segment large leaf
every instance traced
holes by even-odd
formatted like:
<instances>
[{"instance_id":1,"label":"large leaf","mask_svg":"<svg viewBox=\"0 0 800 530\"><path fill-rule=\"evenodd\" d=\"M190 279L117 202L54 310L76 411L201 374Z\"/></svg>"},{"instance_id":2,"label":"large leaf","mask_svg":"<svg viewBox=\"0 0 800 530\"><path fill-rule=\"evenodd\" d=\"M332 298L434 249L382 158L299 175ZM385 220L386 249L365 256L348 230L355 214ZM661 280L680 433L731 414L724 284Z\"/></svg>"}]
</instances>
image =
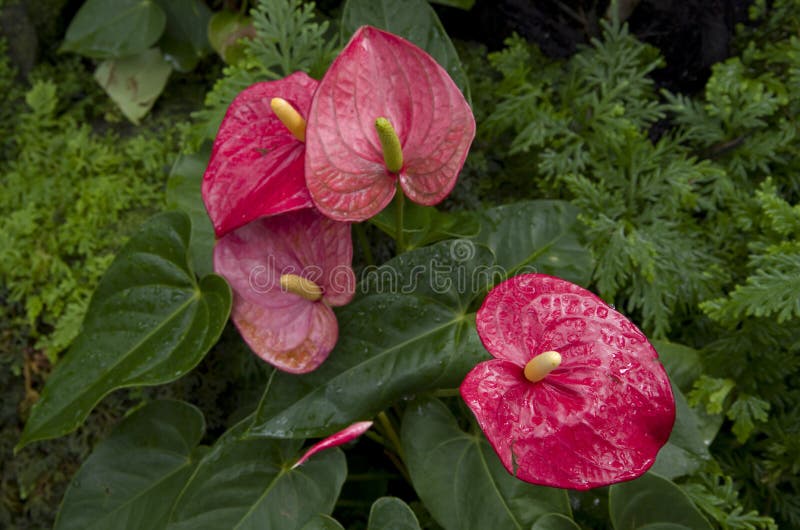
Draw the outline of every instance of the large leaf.
<instances>
[{"instance_id":1,"label":"large leaf","mask_svg":"<svg viewBox=\"0 0 800 530\"><path fill-rule=\"evenodd\" d=\"M367 293L337 313L340 327L339 342L325 363L313 372L299 377L276 371L271 379L258 410L250 434L281 437L303 437L326 436L359 420L369 419L396 400L406 395L437 388L457 386L470 367L489 356L478 340L474 325L474 314L468 312L473 298L480 291L477 271L492 264L492 254L483 246L471 245L472 255L462 256L458 246L462 242L444 242L407 253L370 272L359 288Z\"/></svg>"},{"instance_id":2,"label":"large leaf","mask_svg":"<svg viewBox=\"0 0 800 530\"><path fill-rule=\"evenodd\" d=\"M427 245L444 239L473 237L479 233L480 225L476 215L471 212L440 212L434 207L426 207L407 201L404 206L403 227L405 246L405 250L409 250ZM393 202L369 221L392 237L396 237L396 203Z\"/></svg>"},{"instance_id":3,"label":"large leaf","mask_svg":"<svg viewBox=\"0 0 800 530\"><path fill-rule=\"evenodd\" d=\"M454 7L465 10L470 10L474 6L475 0L429 0L430 2L451 7Z\"/></svg>"},{"instance_id":4,"label":"large leaf","mask_svg":"<svg viewBox=\"0 0 800 530\"><path fill-rule=\"evenodd\" d=\"M615 530L628 530L666 528L672 528L664 524L681 525L693 530L711 530L711 526L684 492L676 485L670 481L653 473L648 473L637 479L612 486L609 492L609 509L612 523Z\"/></svg>"},{"instance_id":5,"label":"large leaf","mask_svg":"<svg viewBox=\"0 0 800 530\"><path fill-rule=\"evenodd\" d=\"M407 504L400 499L395 497L383 497L376 500L373 504L370 511L367 530L420 530L420 525L414 513Z\"/></svg>"},{"instance_id":6,"label":"large leaf","mask_svg":"<svg viewBox=\"0 0 800 530\"><path fill-rule=\"evenodd\" d=\"M246 420L224 434L199 464L172 509L168 530L213 530L230 528L240 530L287 530L300 529L318 514L331 514L346 476L347 470L344 454L337 447L315 455L302 465L292 470L303 442L299 440L246 439L242 437L247 424Z\"/></svg>"},{"instance_id":7,"label":"large leaf","mask_svg":"<svg viewBox=\"0 0 800 530\"><path fill-rule=\"evenodd\" d=\"M167 182L166 195L167 208L182 210L190 216L192 225L189 251L193 268L196 274L201 277L213 271L213 250L215 239L213 227L203 202L201 194L201 185L204 172L210 156L210 148L206 147L198 153L187 155L183 154L179 155L172 168Z\"/></svg>"},{"instance_id":8,"label":"large leaf","mask_svg":"<svg viewBox=\"0 0 800 530\"><path fill-rule=\"evenodd\" d=\"M68 51L98 59L119 58L137 54L154 45L165 29L166 16L163 10L152 0L87 0L80 8L67 29L61 51Z\"/></svg>"},{"instance_id":9,"label":"large leaf","mask_svg":"<svg viewBox=\"0 0 800 530\"><path fill-rule=\"evenodd\" d=\"M659 357L667 372L672 382L679 387L682 391L687 392L692 389L693 382L699 378L703 371L702 365L698 351L687 346L663 340L655 340L651 342L658 352Z\"/></svg>"},{"instance_id":10,"label":"large leaf","mask_svg":"<svg viewBox=\"0 0 800 530\"><path fill-rule=\"evenodd\" d=\"M148 113L163 90L171 72L172 68L164 59L158 49L153 48L136 55L117 59L103 61L97 68L94 75L96 80L129 120L136 125Z\"/></svg>"},{"instance_id":11,"label":"large leaf","mask_svg":"<svg viewBox=\"0 0 800 530\"><path fill-rule=\"evenodd\" d=\"M319 514L303 525L302 530L344 530L343 526L330 516Z\"/></svg>"},{"instance_id":12,"label":"large leaf","mask_svg":"<svg viewBox=\"0 0 800 530\"><path fill-rule=\"evenodd\" d=\"M401 435L407 465L415 490L438 523L448 530L482 530L494 528L527 529L541 516L551 513L570 514L569 500L565 490L535 486L516 479L506 471L491 447L480 432L466 433L460 429L454 416L440 401L432 399L414 401L408 408L403 419Z\"/></svg>"},{"instance_id":13,"label":"large leaf","mask_svg":"<svg viewBox=\"0 0 800 530\"><path fill-rule=\"evenodd\" d=\"M342 16L342 36L345 41L362 25L371 25L385 30L405 38L426 51L443 67L461 90L467 100L470 101L470 91L467 77L454 46L433 9L425 0L408 0L401 2L393 0L346 0Z\"/></svg>"},{"instance_id":14,"label":"large leaf","mask_svg":"<svg viewBox=\"0 0 800 530\"><path fill-rule=\"evenodd\" d=\"M88 309L81 332L66 355L50 376L39 400L32 410L18 447L34 441L63 435L79 425L103 396L117 388L161 384L177 379L194 367L217 340L227 320L231 304L231 291L221 276L209 275L197 282L188 262L188 248L190 236L190 220L184 213L172 212L155 216L136 233L122 250L101 280Z\"/></svg>"},{"instance_id":15,"label":"large leaf","mask_svg":"<svg viewBox=\"0 0 800 530\"><path fill-rule=\"evenodd\" d=\"M166 27L164 33L159 42L159 46L168 62L177 70L181 72L187 72L193 70L201 58L208 54L211 50L207 30L212 13L203 0L156 0L166 14Z\"/></svg>"},{"instance_id":16,"label":"large leaf","mask_svg":"<svg viewBox=\"0 0 800 530\"><path fill-rule=\"evenodd\" d=\"M165 527L170 508L197 463L193 453L204 432L205 423L201 412L193 406L179 401L157 401L145 405L123 421L108 438L98 445L73 479L66 493L55 524L54 530L152 530Z\"/></svg>"},{"instance_id":17,"label":"large leaf","mask_svg":"<svg viewBox=\"0 0 800 530\"><path fill-rule=\"evenodd\" d=\"M676 413L675 423L668 442L660 450L651 471L670 479L691 474L712 459L708 449L712 440L705 437L703 425L694 410L690 407L681 391L673 384L672 390L675 399Z\"/></svg>"},{"instance_id":18,"label":"large leaf","mask_svg":"<svg viewBox=\"0 0 800 530\"><path fill-rule=\"evenodd\" d=\"M532 530L581 530L579 526L570 518L561 514L555 513L547 514L538 519L531 529Z\"/></svg>"},{"instance_id":19,"label":"large leaf","mask_svg":"<svg viewBox=\"0 0 800 530\"><path fill-rule=\"evenodd\" d=\"M552 275L585 286L590 281L593 265L591 253L580 241L580 225L577 217L579 210L565 201L538 200L515 203L490 209L485 212L480 234L475 239L491 248L497 256L497 264L504 269L506 278L524 272L535 272Z\"/></svg>"}]
</instances>

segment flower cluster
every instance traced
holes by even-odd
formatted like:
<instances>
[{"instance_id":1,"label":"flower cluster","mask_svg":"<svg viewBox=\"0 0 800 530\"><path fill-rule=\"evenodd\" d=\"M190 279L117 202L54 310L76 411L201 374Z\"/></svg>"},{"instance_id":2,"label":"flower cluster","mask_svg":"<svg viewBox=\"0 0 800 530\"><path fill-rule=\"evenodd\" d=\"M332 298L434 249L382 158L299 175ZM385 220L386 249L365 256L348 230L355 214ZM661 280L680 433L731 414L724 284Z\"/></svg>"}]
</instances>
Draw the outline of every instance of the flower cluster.
<instances>
[{"instance_id":1,"label":"flower cluster","mask_svg":"<svg viewBox=\"0 0 800 530\"><path fill-rule=\"evenodd\" d=\"M454 186L476 130L471 109L448 74L427 53L402 38L366 25L358 30L319 83L300 71L278 81L257 83L243 91L233 100L219 129L203 181L203 198L218 239L214 254L214 269L228 280L234 292L233 322L256 355L284 371L303 374L318 367L333 349L338 336L338 325L331 307L349 303L354 293L355 281L351 267L352 251L349 223L366 220L382 210L398 191L422 205L433 205L444 199Z\"/></svg>"}]
</instances>

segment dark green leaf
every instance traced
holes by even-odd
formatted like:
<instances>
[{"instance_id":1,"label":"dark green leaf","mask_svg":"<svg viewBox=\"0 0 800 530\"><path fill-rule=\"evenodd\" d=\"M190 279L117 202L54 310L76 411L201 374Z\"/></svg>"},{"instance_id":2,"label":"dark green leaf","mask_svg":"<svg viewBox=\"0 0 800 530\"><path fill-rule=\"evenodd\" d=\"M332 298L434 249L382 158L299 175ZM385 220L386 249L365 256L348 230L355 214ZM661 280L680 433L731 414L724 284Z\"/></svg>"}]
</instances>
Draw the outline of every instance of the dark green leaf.
<instances>
[{"instance_id":1,"label":"dark green leaf","mask_svg":"<svg viewBox=\"0 0 800 530\"><path fill-rule=\"evenodd\" d=\"M175 380L193 368L217 340L227 320L231 303L231 292L225 281L217 275L207 275L198 284L188 263L190 220L184 213L172 212L155 216L133 236L106 272L93 296L80 334L63 360L57 364L31 414L19 443L19 448L33 441L60 436L76 428L103 397L116 388L160 384Z\"/></svg>"},{"instance_id":2,"label":"dark green leaf","mask_svg":"<svg viewBox=\"0 0 800 530\"><path fill-rule=\"evenodd\" d=\"M667 444L659 451L656 461L651 470L652 471L667 478L672 479L691 474L712 458L707 448L713 440L705 438L701 422L694 410L689 406L680 390L673 383L673 393L675 397L676 409L676 421Z\"/></svg>"},{"instance_id":3,"label":"dark green leaf","mask_svg":"<svg viewBox=\"0 0 800 530\"><path fill-rule=\"evenodd\" d=\"M376 500L373 504L370 511L368 525L368 530L420 530L420 525L413 511L401 499L394 497L383 497Z\"/></svg>"},{"instance_id":4,"label":"dark green leaf","mask_svg":"<svg viewBox=\"0 0 800 530\"><path fill-rule=\"evenodd\" d=\"M189 155L179 155L173 166L167 183L166 196L167 208L182 210L190 216L192 227L189 251L194 271L201 277L213 271L213 250L215 239L213 228L202 199L201 188L203 176L210 154L210 147L206 147L201 152Z\"/></svg>"},{"instance_id":5,"label":"dark green leaf","mask_svg":"<svg viewBox=\"0 0 800 530\"><path fill-rule=\"evenodd\" d=\"M406 39L428 52L448 73L462 92L467 100L471 100L468 79L454 46L433 9L425 0L408 0L404 2L397 2L393 0L346 0L342 16L342 35L345 42L361 25L369 25L389 31Z\"/></svg>"},{"instance_id":6,"label":"dark green leaf","mask_svg":"<svg viewBox=\"0 0 800 530\"><path fill-rule=\"evenodd\" d=\"M295 469L291 469L303 444L303 440L242 439L249 418L222 436L199 464L174 505L170 518L169 530L216 530L220 529L255 530L289 530L300 529L318 514L331 514L346 476L347 470L344 454L337 448L329 449L311 457L307 462Z\"/></svg>"},{"instance_id":7,"label":"dark green leaf","mask_svg":"<svg viewBox=\"0 0 800 530\"><path fill-rule=\"evenodd\" d=\"M581 530L579 526L570 518L561 514L551 513L552 514L547 514L538 519L531 529L532 530Z\"/></svg>"},{"instance_id":8,"label":"dark green leaf","mask_svg":"<svg viewBox=\"0 0 800 530\"><path fill-rule=\"evenodd\" d=\"M658 352L660 360L664 366L672 382L679 387L682 391L687 392L691 389L694 382L702 373L702 365L697 351L689 347L683 345L662 340L655 340L650 342Z\"/></svg>"},{"instance_id":9,"label":"dark green leaf","mask_svg":"<svg viewBox=\"0 0 800 530\"><path fill-rule=\"evenodd\" d=\"M635 480L611 486L609 493L609 509L612 522L615 530L636 530L644 528L648 525L669 523L675 525L683 525L693 530L712 530L711 526L684 492L672 482L654 473L648 473Z\"/></svg>"},{"instance_id":10,"label":"dark green leaf","mask_svg":"<svg viewBox=\"0 0 800 530\"><path fill-rule=\"evenodd\" d=\"M166 23L166 14L153 0L87 0L82 6L69 24L61 50L73 52L89 57L99 59L120 58L141 53L156 43L164 31Z\"/></svg>"},{"instance_id":11,"label":"dark green leaf","mask_svg":"<svg viewBox=\"0 0 800 530\"><path fill-rule=\"evenodd\" d=\"M257 435L284 437L310 437L327 435L360 420L369 419L399 398L422 391L457 385L474 365L488 356L476 334L473 313L468 313L469 304L479 290L472 279L479 277L475 270L492 265L492 254L485 248L468 242L443 242L436 245L412 251L390 261L359 286L367 294L337 312L340 327L338 344L324 364L312 373L300 376L275 372L260 405L250 433ZM459 257L461 243L467 244L473 255Z\"/></svg>"},{"instance_id":12,"label":"dark green leaf","mask_svg":"<svg viewBox=\"0 0 800 530\"><path fill-rule=\"evenodd\" d=\"M542 515L552 513L570 514L569 500L565 490L532 485L516 479L507 472L483 435L478 432L470 434L463 432L451 412L439 400L427 399L413 402L407 409L403 421L401 435L407 465L415 490L437 522L447 530L527 529Z\"/></svg>"},{"instance_id":13,"label":"dark green leaf","mask_svg":"<svg viewBox=\"0 0 800 530\"><path fill-rule=\"evenodd\" d=\"M236 65L245 58L245 46L241 39L255 38L255 31L252 18L239 13L224 10L214 14L208 23L207 34L210 45L227 64Z\"/></svg>"},{"instance_id":14,"label":"dark green leaf","mask_svg":"<svg viewBox=\"0 0 800 530\"><path fill-rule=\"evenodd\" d=\"M694 530L688 527L681 524L669 523L654 523L652 524L648 524L639 527L639 530Z\"/></svg>"},{"instance_id":15,"label":"dark green leaf","mask_svg":"<svg viewBox=\"0 0 800 530\"><path fill-rule=\"evenodd\" d=\"M434 207L427 207L418 205L410 201L406 201L404 206L403 227L406 250L410 250L430 244L444 239L473 237L478 234L480 227L476 214L469 212L440 212ZM380 229L392 237L396 237L396 203L393 202L370 221Z\"/></svg>"},{"instance_id":16,"label":"dark green leaf","mask_svg":"<svg viewBox=\"0 0 800 530\"><path fill-rule=\"evenodd\" d=\"M303 526L301 530L344 530L343 526L330 516L319 514Z\"/></svg>"},{"instance_id":17,"label":"dark green leaf","mask_svg":"<svg viewBox=\"0 0 800 530\"><path fill-rule=\"evenodd\" d=\"M470 10L474 6L475 0L429 0L430 2L451 7L454 7L465 10Z\"/></svg>"},{"instance_id":18,"label":"dark green leaf","mask_svg":"<svg viewBox=\"0 0 800 530\"><path fill-rule=\"evenodd\" d=\"M165 527L170 507L190 475L196 463L192 455L204 432L205 425L202 413L192 405L177 401L155 401L137 410L123 421L108 438L99 444L74 477L66 493L55 524L54 530L152 530Z\"/></svg>"},{"instance_id":19,"label":"dark green leaf","mask_svg":"<svg viewBox=\"0 0 800 530\"><path fill-rule=\"evenodd\" d=\"M481 231L475 240L486 245L493 250L497 258L497 264L506 271L506 278L524 272L536 272L553 275L584 286L590 281L593 265L591 253L580 241L580 224L577 218L579 210L565 201L536 200L515 203L490 209L484 213Z\"/></svg>"},{"instance_id":20,"label":"dark green leaf","mask_svg":"<svg viewBox=\"0 0 800 530\"><path fill-rule=\"evenodd\" d=\"M153 48L136 55L118 59L104 61L98 65L94 77L101 86L129 120L135 124L148 113L163 90L171 72L172 68L164 59L159 50Z\"/></svg>"},{"instance_id":21,"label":"dark green leaf","mask_svg":"<svg viewBox=\"0 0 800 530\"><path fill-rule=\"evenodd\" d=\"M159 42L159 46L168 62L177 70L181 72L188 72L195 68L199 60L211 51L207 30L212 13L203 0L156 0L166 14L166 28Z\"/></svg>"}]
</instances>

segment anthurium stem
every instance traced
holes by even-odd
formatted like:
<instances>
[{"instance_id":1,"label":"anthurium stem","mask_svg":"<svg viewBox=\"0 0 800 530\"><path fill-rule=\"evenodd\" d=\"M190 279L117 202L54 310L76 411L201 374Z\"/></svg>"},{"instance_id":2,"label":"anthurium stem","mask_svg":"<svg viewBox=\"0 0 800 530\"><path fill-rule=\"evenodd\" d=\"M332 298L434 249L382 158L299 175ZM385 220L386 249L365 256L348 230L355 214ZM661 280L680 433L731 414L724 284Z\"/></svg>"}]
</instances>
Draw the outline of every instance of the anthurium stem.
<instances>
[{"instance_id":1,"label":"anthurium stem","mask_svg":"<svg viewBox=\"0 0 800 530\"><path fill-rule=\"evenodd\" d=\"M400 171L403 165L403 155L400 141L395 130L389 120L383 117L378 117L375 122L375 126L381 145L383 153L385 165L389 172L396 173Z\"/></svg>"},{"instance_id":2,"label":"anthurium stem","mask_svg":"<svg viewBox=\"0 0 800 530\"><path fill-rule=\"evenodd\" d=\"M547 351L532 358L526 365L524 369L524 375L526 379L532 382L538 382L545 378L549 373L560 365L562 359L560 354L555 351Z\"/></svg>"},{"instance_id":3,"label":"anthurium stem","mask_svg":"<svg viewBox=\"0 0 800 530\"><path fill-rule=\"evenodd\" d=\"M274 113L287 128L295 137L298 141L305 142L306 121L292 105L283 98L276 97L271 99L270 105Z\"/></svg>"},{"instance_id":4,"label":"anthurium stem","mask_svg":"<svg viewBox=\"0 0 800 530\"><path fill-rule=\"evenodd\" d=\"M402 461L405 461L404 451L398 435L386 413L382 411L378 414L377 418L383 431L383 435L387 437L394 447L396 453Z\"/></svg>"},{"instance_id":5,"label":"anthurium stem","mask_svg":"<svg viewBox=\"0 0 800 530\"><path fill-rule=\"evenodd\" d=\"M398 184L395 199L395 213L396 235L395 239L396 247L396 252L398 255L405 251L404 232L404 207L405 197L402 189Z\"/></svg>"},{"instance_id":6,"label":"anthurium stem","mask_svg":"<svg viewBox=\"0 0 800 530\"><path fill-rule=\"evenodd\" d=\"M306 278L292 274L282 274L279 281L282 290L294 294L311 301L316 301L322 298L323 291L321 287L314 282Z\"/></svg>"},{"instance_id":7,"label":"anthurium stem","mask_svg":"<svg viewBox=\"0 0 800 530\"><path fill-rule=\"evenodd\" d=\"M372 254L371 249L368 238L367 238L363 224L359 223L355 223L353 226L360 246L364 255L364 259L367 265L374 265L374 258Z\"/></svg>"}]
</instances>

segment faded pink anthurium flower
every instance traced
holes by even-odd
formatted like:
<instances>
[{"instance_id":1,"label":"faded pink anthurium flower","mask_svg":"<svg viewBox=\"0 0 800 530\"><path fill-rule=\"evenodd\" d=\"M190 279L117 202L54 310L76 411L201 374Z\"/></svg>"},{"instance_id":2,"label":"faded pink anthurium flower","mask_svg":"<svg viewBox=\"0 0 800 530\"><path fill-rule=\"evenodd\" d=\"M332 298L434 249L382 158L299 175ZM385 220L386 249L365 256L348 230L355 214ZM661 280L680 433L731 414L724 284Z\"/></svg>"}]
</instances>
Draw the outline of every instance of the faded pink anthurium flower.
<instances>
[{"instance_id":1,"label":"faded pink anthurium flower","mask_svg":"<svg viewBox=\"0 0 800 530\"><path fill-rule=\"evenodd\" d=\"M390 202L399 186L411 201L424 205L433 205L444 199L453 188L475 134L475 122L470 107L453 81L442 67L424 51L402 38L366 25L357 31L321 81L310 110L308 121L306 160L306 181L313 200L323 214L339 221L363 221L378 213Z\"/></svg>"},{"instance_id":2,"label":"faded pink anthurium flower","mask_svg":"<svg viewBox=\"0 0 800 530\"><path fill-rule=\"evenodd\" d=\"M367 431L373 425L373 421L365 421L355 423L344 429L326 438L315 444L310 448L306 452L291 468L294 469L306 462L311 456L323 450L341 445L357 438Z\"/></svg>"},{"instance_id":3,"label":"faded pink anthurium flower","mask_svg":"<svg viewBox=\"0 0 800 530\"><path fill-rule=\"evenodd\" d=\"M305 373L313 370L323 362L333 348L338 337L338 324L331 307L344 305L353 298L356 278L351 267L352 247L349 224L332 221L311 208L256 220L221 238L214 248L214 270L228 281L234 294L231 318L246 342L259 357L282 370L293 373Z\"/></svg>"},{"instance_id":4,"label":"faded pink anthurium flower","mask_svg":"<svg viewBox=\"0 0 800 530\"><path fill-rule=\"evenodd\" d=\"M258 83L242 91L231 104L218 131L202 184L202 195L217 236L220 237L258 218L311 207L313 204L305 184L304 167L305 145L305 120L318 82L301 71L280 80Z\"/></svg>"},{"instance_id":5,"label":"faded pink anthurium flower","mask_svg":"<svg viewBox=\"0 0 800 530\"><path fill-rule=\"evenodd\" d=\"M477 330L484 345L495 358L477 365L467 376L460 387L461 395L475 415L480 426L508 471L522 480L541 485L582 490L632 479L641 475L654 463L658 451L668 440L675 418L675 405L670 383L654 349L643 334L628 320L591 292L561 279L541 274L527 274L511 278L497 286L489 293L477 314Z\"/></svg>"}]
</instances>

